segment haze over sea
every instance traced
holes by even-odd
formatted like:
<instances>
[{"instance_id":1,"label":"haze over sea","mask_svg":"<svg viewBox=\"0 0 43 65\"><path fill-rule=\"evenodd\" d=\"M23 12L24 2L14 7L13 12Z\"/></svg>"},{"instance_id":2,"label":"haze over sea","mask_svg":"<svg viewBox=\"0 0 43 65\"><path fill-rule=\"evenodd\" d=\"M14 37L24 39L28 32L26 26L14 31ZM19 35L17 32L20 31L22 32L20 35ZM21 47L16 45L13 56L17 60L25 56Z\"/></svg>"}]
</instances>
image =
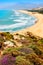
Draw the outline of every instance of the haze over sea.
<instances>
[{"instance_id":1,"label":"haze over sea","mask_svg":"<svg viewBox=\"0 0 43 65\"><path fill-rule=\"evenodd\" d=\"M0 0L0 9L29 9L37 7L43 7L43 0Z\"/></svg>"}]
</instances>

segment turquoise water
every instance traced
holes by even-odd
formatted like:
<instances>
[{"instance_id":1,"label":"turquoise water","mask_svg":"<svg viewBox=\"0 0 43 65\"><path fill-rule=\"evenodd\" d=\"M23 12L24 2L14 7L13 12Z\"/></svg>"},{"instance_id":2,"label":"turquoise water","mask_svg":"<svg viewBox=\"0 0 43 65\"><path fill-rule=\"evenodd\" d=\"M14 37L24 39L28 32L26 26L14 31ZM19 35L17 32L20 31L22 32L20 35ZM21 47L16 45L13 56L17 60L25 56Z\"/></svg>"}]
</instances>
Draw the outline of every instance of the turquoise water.
<instances>
[{"instance_id":1,"label":"turquoise water","mask_svg":"<svg viewBox=\"0 0 43 65\"><path fill-rule=\"evenodd\" d=\"M4 31L11 32L20 30L25 28L28 27L33 26L31 25L35 24L35 22L36 18L27 14L24 14L19 12L15 10L0 10L0 31Z\"/></svg>"}]
</instances>

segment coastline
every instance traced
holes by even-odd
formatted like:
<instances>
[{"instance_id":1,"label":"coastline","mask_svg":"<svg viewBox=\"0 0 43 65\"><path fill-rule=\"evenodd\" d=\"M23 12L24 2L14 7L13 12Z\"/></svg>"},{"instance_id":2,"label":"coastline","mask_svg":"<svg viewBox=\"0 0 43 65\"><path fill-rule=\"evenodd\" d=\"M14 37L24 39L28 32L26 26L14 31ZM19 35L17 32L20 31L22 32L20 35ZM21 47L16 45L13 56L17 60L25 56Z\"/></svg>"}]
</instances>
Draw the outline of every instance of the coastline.
<instances>
[{"instance_id":1,"label":"coastline","mask_svg":"<svg viewBox=\"0 0 43 65\"><path fill-rule=\"evenodd\" d=\"M20 12L31 15L31 16L35 16L37 19L36 23L32 26L26 28L16 32L14 32L14 34L17 33L21 34L25 34L27 32L31 32L33 35L38 36L43 38L43 15L39 13L35 12L31 12L24 10L19 10L19 12Z\"/></svg>"}]
</instances>

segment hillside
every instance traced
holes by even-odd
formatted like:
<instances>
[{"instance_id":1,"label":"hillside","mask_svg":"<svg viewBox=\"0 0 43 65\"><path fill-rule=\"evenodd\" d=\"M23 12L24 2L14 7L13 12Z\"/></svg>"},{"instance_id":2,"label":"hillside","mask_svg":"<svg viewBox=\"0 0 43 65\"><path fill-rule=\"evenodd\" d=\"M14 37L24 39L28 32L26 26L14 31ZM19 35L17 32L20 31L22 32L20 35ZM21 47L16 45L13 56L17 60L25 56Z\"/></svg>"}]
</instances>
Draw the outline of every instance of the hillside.
<instances>
[{"instance_id":1,"label":"hillside","mask_svg":"<svg viewBox=\"0 0 43 65\"><path fill-rule=\"evenodd\" d=\"M43 65L43 38L37 37L32 34L33 33L28 32L24 35L19 34L17 33L13 35L11 33L7 32L6 33L2 32L4 33L0 33L0 49L1 53L0 56L1 54L0 61L0 65L6 65L7 62L7 65ZM8 42L9 41L11 42Z\"/></svg>"},{"instance_id":2,"label":"hillside","mask_svg":"<svg viewBox=\"0 0 43 65\"><path fill-rule=\"evenodd\" d=\"M39 8L35 8L31 10L27 10L33 12L37 12L43 14L43 7Z\"/></svg>"}]
</instances>

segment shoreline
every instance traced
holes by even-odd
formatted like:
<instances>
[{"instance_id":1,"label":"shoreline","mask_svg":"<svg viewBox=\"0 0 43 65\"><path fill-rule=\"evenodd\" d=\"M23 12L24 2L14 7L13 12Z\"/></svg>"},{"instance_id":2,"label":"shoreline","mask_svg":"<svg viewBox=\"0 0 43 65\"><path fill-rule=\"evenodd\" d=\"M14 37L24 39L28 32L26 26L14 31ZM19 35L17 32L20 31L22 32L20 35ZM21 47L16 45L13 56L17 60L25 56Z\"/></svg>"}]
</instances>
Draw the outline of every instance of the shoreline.
<instances>
[{"instance_id":1,"label":"shoreline","mask_svg":"<svg viewBox=\"0 0 43 65\"><path fill-rule=\"evenodd\" d=\"M27 32L31 32L33 35L38 36L43 38L43 15L37 12L31 12L24 10L19 10L19 12L23 13L28 14L37 18L37 20L35 24L31 26L26 28L19 31L13 33L16 34L14 33L25 34Z\"/></svg>"}]
</instances>

